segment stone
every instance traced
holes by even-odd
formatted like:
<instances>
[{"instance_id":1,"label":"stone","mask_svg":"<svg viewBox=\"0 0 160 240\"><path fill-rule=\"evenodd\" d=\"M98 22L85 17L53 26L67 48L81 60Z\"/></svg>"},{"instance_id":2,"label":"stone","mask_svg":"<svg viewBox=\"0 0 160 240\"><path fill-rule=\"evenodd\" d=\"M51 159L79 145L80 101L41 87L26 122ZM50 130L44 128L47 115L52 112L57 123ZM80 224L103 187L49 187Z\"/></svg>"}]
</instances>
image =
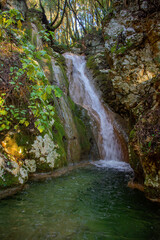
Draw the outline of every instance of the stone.
<instances>
[{"instance_id":1,"label":"stone","mask_svg":"<svg viewBox=\"0 0 160 240\"><path fill-rule=\"evenodd\" d=\"M148 2L147 1L143 1L140 7L141 7L142 10L147 11L149 7Z\"/></svg>"},{"instance_id":2,"label":"stone","mask_svg":"<svg viewBox=\"0 0 160 240\"><path fill-rule=\"evenodd\" d=\"M36 172L36 161L35 160L25 159L25 165L27 168L28 172L32 172L30 173Z\"/></svg>"},{"instance_id":3,"label":"stone","mask_svg":"<svg viewBox=\"0 0 160 240\"><path fill-rule=\"evenodd\" d=\"M138 95L133 95L135 94L130 93L124 101L125 104L128 109L134 107L138 104L138 99L139 99Z\"/></svg>"},{"instance_id":4,"label":"stone","mask_svg":"<svg viewBox=\"0 0 160 240\"><path fill-rule=\"evenodd\" d=\"M31 23L32 31L32 43L36 48L38 50L42 50L43 49L43 45L42 40L40 37L38 28L37 27L34 23Z\"/></svg>"},{"instance_id":5,"label":"stone","mask_svg":"<svg viewBox=\"0 0 160 240\"><path fill-rule=\"evenodd\" d=\"M18 10L22 13L23 17L25 17L26 13L28 8L27 7L26 1L24 0L19 0L21 1L17 0L7 0L5 6L5 8L11 9L14 8Z\"/></svg>"},{"instance_id":6,"label":"stone","mask_svg":"<svg viewBox=\"0 0 160 240\"><path fill-rule=\"evenodd\" d=\"M35 155L36 161L39 161L43 163L47 163L48 164L50 168L54 168L55 162L55 160L59 157L59 153L58 155L57 150L58 146L56 145L48 134L44 134L46 135L44 137L40 136L37 136L36 139L32 145L32 150L31 148L30 153L34 153Z\"/></svg>"}]
</instances>

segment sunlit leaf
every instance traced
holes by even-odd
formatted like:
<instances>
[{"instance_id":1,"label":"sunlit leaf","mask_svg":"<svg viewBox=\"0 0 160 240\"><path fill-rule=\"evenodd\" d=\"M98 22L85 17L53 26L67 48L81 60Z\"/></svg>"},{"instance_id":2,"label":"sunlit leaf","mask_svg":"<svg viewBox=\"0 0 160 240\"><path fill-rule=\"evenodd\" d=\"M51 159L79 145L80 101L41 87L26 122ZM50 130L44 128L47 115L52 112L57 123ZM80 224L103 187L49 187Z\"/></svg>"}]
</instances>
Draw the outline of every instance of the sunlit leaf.
<instances>
[{"instance_id":1,"label":"sunlit leaf","mask_svg":"<svg viewBox=\"0 0 160 240\"><path fill-rule=\"evenodd\" d=\"M4 110L0 110L0 115L7 115L7 111Z\"/></svg>"},{"instance_id":2,"label":"sunlit leaf","mask_svg":"<svg viewBox=\"0 0 160 240\"><path fill-rule=\"evenodd\" d=\"M42 133L45 129L45 127L41 125L37 127L40 133Z\"/></svg>"}]
</instances>

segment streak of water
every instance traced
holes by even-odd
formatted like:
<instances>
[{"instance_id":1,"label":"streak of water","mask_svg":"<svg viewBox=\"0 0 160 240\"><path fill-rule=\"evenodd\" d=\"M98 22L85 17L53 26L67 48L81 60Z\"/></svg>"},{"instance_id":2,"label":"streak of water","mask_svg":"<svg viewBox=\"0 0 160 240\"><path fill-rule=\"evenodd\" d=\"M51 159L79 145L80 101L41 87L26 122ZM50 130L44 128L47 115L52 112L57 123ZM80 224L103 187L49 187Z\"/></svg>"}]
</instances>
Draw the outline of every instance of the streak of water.
<instances>
[{"instance_id":1,"label":"streak of water","mask_svg":"<svg viewBox=\"0 0 160 240\"><path fill-rule=\"evenodd\" d=\"M68 71L68 75L70 84L69 87L70 95L75 103L76 103L87 109L89 114L91 118L94 118L97 123L98 129L98 136L97 143L101 157L102 159L109 160L114 160L118 161L121 160L121 152L119 144L118 144L114 133L114 129L111 120L107 111L100 99L90 80L86 74L86 62L84 56L80 56L69 53L65 53L64 55L66 59L67 63Z\"/></svg>"}]
</instances>

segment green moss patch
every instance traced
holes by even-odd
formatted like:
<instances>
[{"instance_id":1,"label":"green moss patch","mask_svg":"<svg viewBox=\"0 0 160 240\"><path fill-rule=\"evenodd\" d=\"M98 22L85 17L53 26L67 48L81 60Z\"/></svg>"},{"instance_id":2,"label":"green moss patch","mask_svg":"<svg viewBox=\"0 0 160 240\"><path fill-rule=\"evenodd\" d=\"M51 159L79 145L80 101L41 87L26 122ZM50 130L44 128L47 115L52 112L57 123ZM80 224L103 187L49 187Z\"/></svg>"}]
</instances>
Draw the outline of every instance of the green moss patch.
<instances>
[{"instance_id":1,"label":"green moss patch","mask_svg":"<svg viewBox=\"0 0 160 240\"><path fill-rule=\"evenodd\" d=\"M1 178L0 179L0 188L2 189L7 188L13 186L19 185L20 184L18 179L18 175L17 177L14 176L10 173L6 171L3 176L4 180Z\"/></svg>"}]
</instances>

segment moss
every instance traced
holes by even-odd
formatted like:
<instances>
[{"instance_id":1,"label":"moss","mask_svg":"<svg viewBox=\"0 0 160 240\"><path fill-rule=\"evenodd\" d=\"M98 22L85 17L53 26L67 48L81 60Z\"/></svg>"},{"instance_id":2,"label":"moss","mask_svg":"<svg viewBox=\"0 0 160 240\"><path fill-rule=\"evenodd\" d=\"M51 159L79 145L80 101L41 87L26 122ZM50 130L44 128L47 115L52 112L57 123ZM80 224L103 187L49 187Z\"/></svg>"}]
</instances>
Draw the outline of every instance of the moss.
<instances>
[{"instance_id":1,"label":"moss","mask_svg":"<svg viewBox=\"0 0 160 240\"><path fill-rule=\"evenodd\" d=\"M63 166L67 164L66 151L67 153L67 143L66 141L67 137L63 126L61 122L59 117L58 116L56 112L54 119L55 119L55 122L53 128L53 133L52 131L54 141L58 146L57 153L61 154L60 155L60 157L58 157L55 166L56 164L55 168L56 167L60 166L59 167Z\"/></svg>"},{"instance_id":2,"label":"moss","mask_svg":"<svg viewBox=\"0 0 160 240\"><path fill-rule=\"evenodd\" d=\"M45 71L45 76L46 76L50 83L52 83L54 78L54 74L52 65L51 56L49 54L45 54L45 56L43 57L44 58L38 59L38 61L40 65L43 69L44 73Z\"/></svg>"},{"instance_id":3,"label":"moss","mask_svg":"<svg viewBox=\"0 0 160 240\"><path fill-rule=\"evenodd\" d=\"M136 133L135 129L132 129L130 133L129 138L131 140L135 137Z\"/></svg>"},{"instance_id":4,"label":"moss","mask_svg":"<svg viewBox=\"0 0 160 240\"><path fill-rule=\"evenodd\" d=\"M28 23L33 22L37 27L39 31L42 30L43 30L43 25L41 24L42 22L42 12L36 9L30 9L27 11L26 22Z\"/></svg>"},{"instance_id":5,"label":"moss","mask_svg":"<svg viewBox=\"0 0 160 240\"><path fill-rule=\"evenodd\" d=\"M54 54L53 52L53 56L55 60L56 60L58 64L64 67L66 67L65 59L62 54L56 54L58 53Z\"/></svg>"},{"instance_id":6,"label":"moss","mask_svg":"<svg viewBox=\"0 0 160 240\"><path fill-rule=\"evenodd\" d=\"M67 89L69 88L69 84L66 70L66 65L63 65L61 64L59 65L63 74L64 80L63 78L64 82L63 80L64 85L68 88Z\"/></svg>"},{"instance_id":7,"label":"moss","mask_svg":"<svg viewBox=\"0 0 160 240\"><path fill-rule=\"evenodd\" d=\"M108 83L106 74L102 73L100 75L99 73L96 77L96 81L103 83L101 84L105 83L107 86L107 82Z\"/></svg>"},{"instance_id":8,"label":"moss","mask_svg":"<svg viewBox=\"0 0 160 240\"><path fill-rule=\"evenodd\" d=\"M50 167L49 164L49 163L44 162L44 163L37 161L36 163L37 169L36 167L36 172L49 172L53 170L54 169Z\"/></svg>"},{"instance_id":9,"label":"moss","mask_svg":"<svg viewBox=\"0 0 160 240\"><path fill-rule=\"evenodd\" d=\"M141 164L140 159L138 155L135 150L134 150L132 146L130 146L130 160L129 162L131 166L134 170L135 174L135 181L140 183L144 183L144 174L143 169Z\"/></svg>"},{"instance_id":10,"label":"moss","mask_svg":"<svg viewBox=\"0 0 160 240\"><path fill-rule=\"evenodd\" d=\"M32 134L31 136L30 132L26 131L26 130L27 129L23 129L25 130L24 132L23 130L16 133L15 135L15 139L19 147L20 146L24 146L26 147L29 143L30 147L33 143L35 138L36 137Z\"/></svg>"},{"instance_id":11,"label":"moss","mask_svg":"<svg viewBox=\"0 0 160 240\"><path fill-rule=\"evenodd\" d=\"M0 188L3 189L8 187L15 186L20 184L18 178L18 176L16 177L11 174L12 173L6 172L5 172L4 176L3 174L4 180L1 178L0 179Z\"/></svg>"},{"instance_id":12,"label":"moss","mask_svg":"<svg viewBox=\"0 0 160 240\"><path fill-rule=\"evenodd\" d=\"M36 33L33 37L32 42L33 45L37 47L38 47L37 44L37 35Z\"/></svg>"},{"instance_id":13,"label":"moss","mask_svg":"<svg viewBox=\"0 0 160 240\"><path fill-rule=\"evenodd\" d=\"M75 111L75 104L72 100L70 96L67 97L69 98L67 98L69 102L70 107L72 111Z\"/></svg>"},{"instance_id":14,"label":"moss","mask_svg":"<svg viewBox=\"0 0 160 240\"><path fill-rule=\"evenodd\" d=\"M115 94L113 94L114 92L113 85L111 80L107 74L100 71L100 68L98 64L95 60L95 56L90 56L87 62L87 67L92 70L93 75L95 82L96 83L98 88L102 91L102 96L103 98L106 102L111 101L115 99ZM108 103L111 105L111 102Z\"/></svg>"},{"instance_id":15,"label":"moss","mask_svg":"<svg viewBox=\"0 0 160 240\"><path fill-rule=\"evenodd\" d=\"M79 136L80 140L81 150L82 148L82 154L90 151L90 147L91 148L89 140L87 134L87 130L85 125L82 121L82 120L75 116L75 118L74 116L75 121Z\"/></svg>"},{"instance_id":16,"label":"moss","mask_svg":"<svg viewBox=\"0 0 160 240\"><path fill-rule=\"evenodd\" d=\"M145 186L144 189L146 197L152 200L155 200L156 202L156 198L158 201L160 198L160 188L148 187Z\"/></svg>"},{"instance_id":17,"label":"moss","mask_svg":"<svg viewBox=\"0 0 160 240\"><path fill-rule=\"evenodd\" d=\"M99 68L95 61L95 56L90 56L87 61L86 65L89 69L93 70L93 72L94 76L98 76L100 72L99 73Z\"/></svg>"},{"instance_id":18,"label":"moss","mask_svg":"<svg viewBox=\"0 0 160 240\"><path fill-rule=\"evenodd\" d=\"M82 154L89 152L87 153L89 153L91 146L89 139L90 139L91 135L89 123L89 118L86 113L86 110L81 107L77 105L72 101L70 97L68 97L69 102L71 110L72 110L75 124L78 132L80 143ZM87 124L88 122L88 126Z\"/></svg>"},{"instance_id":19,"label":"moss","mask_svg":"<svg viewBox=\"0 0 160 240\"><path fill-rule=\"evenodd\" d=\"M27 39L29 42L32 38L32 29L30 24L29 28L27 25L27 29L25 31Z\"/></svg>"}]
</instances>

